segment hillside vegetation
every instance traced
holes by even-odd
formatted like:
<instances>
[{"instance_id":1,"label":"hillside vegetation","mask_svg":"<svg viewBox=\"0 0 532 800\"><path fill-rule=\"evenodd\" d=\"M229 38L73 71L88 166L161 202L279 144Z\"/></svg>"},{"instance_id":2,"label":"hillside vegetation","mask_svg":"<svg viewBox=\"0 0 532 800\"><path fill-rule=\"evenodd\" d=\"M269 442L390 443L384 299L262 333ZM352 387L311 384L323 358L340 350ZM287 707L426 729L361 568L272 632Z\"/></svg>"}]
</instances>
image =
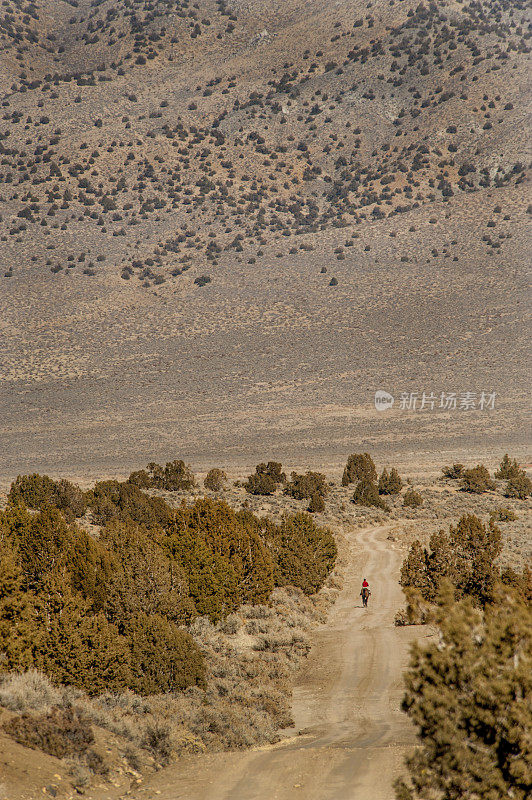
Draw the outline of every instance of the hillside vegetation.
<instances>
[{"instance_id":1,"label":"hillside vegetation","mask_svg":"<svg viewBox=\"0 0 532 800\"><path fill-rule=\"evenodd\" d=\"M0 517L0 739L5 752L0 761L16 774L10 786L29 787L24 771L28 747L55 774L82 790L107 777L128 789L136 779L182 754L245 748L279 741L281 730L292 724L291 693L296 667L310 650L310 633L336 596L346 568L346 531L356 557L358 531L385 525L392 540L412 547L402 574L409 605L396 621L403 624L430 619L448 580L454 581L457 600L472 600L478 610L493 605L501 589L518 604L531 595L525 565L531 554L528 524L531 499L527 476L515 460L505 455L497 471L467 464L445 467L441 479L414 481L388 463L377 468L368 452L349 455L343 482L313 471L287 475L279 461L263 461L246 477L230 482L220 467L210 467L202 489L187 463L178 460L133 471L127 481L103 480L84 491L71 482L37 474L21 475L13 482ZM475 469L484 482L463 482L463 473ZM516 478L526 493L522 498L507 488Z\"/></svg>"},{"instance_id":2,"label":"hillside vegetation","mask_svg":"<svg viewBox=\"0 0 532 800\"><path fill-rule=\"evenodd\" d=\"M22 470L92 477L132 469L148 450L158 459L177 449L195 459L213 451L232 457L236 440L243 444L246 465L267 450L304 465L310 452L319 471L323 452L340 458L352 440L371 442L384 454L392 449L413 452L422 438L430 451L442 450L450 435L464 451L515 442L523 425L527 337L524 294L529 215L527 118L530 15L524 0L349 0L335 5L319 0L101 0L3 0L0 9L0 211L1 359L6 387L4 480ZM400 392L476 393L477 405L466 412L426 407L413 426L397 424ZM397 399L390 413L371 414L376 390L386 387ZM477 404L482 392L496 392L495 408L482 411ZM46 446L33 428L36 416L46 419ZM19 452L34 454L21 465Z\"/></svg>"},{"instance_id":3,"label":"hillside vegetation","mask_svg":"<svg viewBox=\"0 0 532 800\"><path fill-rule=\"evenodd\" d=\"M215 622L226 617L243 604L266 604L273 588L290 585L310 594L317 592L334 565L337 550L331 533L303 513L286 517L278 526L245 510L234 512L224 501L204 498L174 510L161 498L148 496L130 482L110 481L96 484L93 490L83 495L71 484L35 475L17 479L10 493L11 504L0 516L1 577L0 588L0 632L3 656L2 670L37 668L59 682L77 686L92 694L129 688L140 694L179 690L204 683L204 665L200 650L182 626L203 615ZM79 513L87 503L95 523L102 526L97 539L75 523L69 524L60 510L67 487L73 500L67 507L71 515ZM32 513L21 503L22 498L39 511Z\"/></svg>"},{"instance_id":4,"label":"hillside vegetation","mask_svg":"<svg viewBox=\"0 0 532 800\"><path fill-rule=\"evenodd\" d=\"M167 0L36 2L26 6L17 0L4 0L1 29L4 90L1 151L6 183L2 212L4 240L31 248L35 268L57 274L74 270L95 277L110 257L126 281L133 278L145 286L178 280L190 268L202 274L195 282L200 287L208 281L201 271L213 269L228 253L257 258L264 240L281 234L296 251L306 246L296 235L408 212L423 205L488 188L509 188L523 181L526 168L517 139L494 166L491 152L516 132L515 94L530 39L524 1L345 3L332 18L317 1L309 4L310 38L304 41L300 23L289 21L294 4ZM485 238L487 250L505 248L507 234L498 236L496 211L493 228ZM250 38L253 12L270 24L254 38ZM342 259L355 242L351 233L335 254ZM8 274L18 267L6 264Z\"/></svg>"},{"instance_id":5,"label":"hillside vegetation","mask_svg":"<svg viewBox=\"0 0 532 800\"><path fill-rule=\"evenodd\" d=\"M521 800L527 797L532 780L532 753L528 734L532 725L532 643L531 639L532 571L527 564L520 573L511 567L501 568L502 532L493 519L509 519L507 509L492 515L487 524L474 514L463 515L455 526L451 525L448 534L442 530L432 535L427 548L414 541L402 566L401 581L408 603L406 611L397 613L396 624L431 622L437 626L438 640L427 645L415 644L405 677L406 691L402 707L416 725L420 747L406 760L410 780L397 780L396 791L398 800L432 797L442 800L515 798ZM496 476L510 480L519 467L505 455ZM475 492L466 481L463 488Z\"/></svg>"}]
</instances>

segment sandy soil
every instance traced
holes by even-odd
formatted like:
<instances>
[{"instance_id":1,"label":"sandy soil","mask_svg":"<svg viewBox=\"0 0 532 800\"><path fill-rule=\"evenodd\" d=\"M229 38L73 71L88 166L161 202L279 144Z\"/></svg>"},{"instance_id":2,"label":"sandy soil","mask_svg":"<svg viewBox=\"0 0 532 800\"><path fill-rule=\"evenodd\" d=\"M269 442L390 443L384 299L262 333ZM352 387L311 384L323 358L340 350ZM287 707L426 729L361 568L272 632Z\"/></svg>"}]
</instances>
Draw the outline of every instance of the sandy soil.
<instances>
[{"instance_id":1,"label":"sandy soil","mask_svg":"<svg viewBox=\"0 0 532 800\"><path fill-rule=\"evenodd\" d=\"M141 800L155 797L165 800L284 800L295 798L313 800L393 800L392 781L400 771L403 754L415 743L414 731L399 708L402 693L401 674L408 657L409 644L413 639L431 633L423 628L394 628L394 614L403 601L397 578L402 556L399 546L388 540L389 525L348 532L348 562L344 585L327 623L317 631L312 651L300 675L294 694L294 731L278 745L249 752L190 757L154 775L126 796ZM369 580L373 591L368 610L362 608L358 595L360 584L364 576Z\"/></svg>"}]
</instances>

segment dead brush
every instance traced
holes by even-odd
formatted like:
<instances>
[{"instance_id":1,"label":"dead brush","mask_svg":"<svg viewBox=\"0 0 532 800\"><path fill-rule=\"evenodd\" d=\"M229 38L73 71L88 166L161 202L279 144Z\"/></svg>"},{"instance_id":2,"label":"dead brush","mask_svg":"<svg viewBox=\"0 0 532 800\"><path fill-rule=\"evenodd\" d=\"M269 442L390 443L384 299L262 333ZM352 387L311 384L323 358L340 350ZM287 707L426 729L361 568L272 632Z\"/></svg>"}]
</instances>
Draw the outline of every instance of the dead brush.
<instances>
[{"instance_id":1,"label":"dead brush","mask_svg":"<svg viewBox=\"0 0 532 800\"><path fill-rule=\"evenodd\" d=\"M23 746L40 750L50 755L60 758L67 756L85 756L88 752L89 747L94 741L94 735L89 720L73 708L61 709L55 706L50 712L37 716L24 713L20 716L16 716L3 723L2 728L9 736Z\"/></svg>"},{"instance_id":2,"label":"dead brush","mask_svg":"<svg viewBox=\"0 0 532 800\"><path fill-rule=\"evenodd\" d=\"M171 734L169 725L156 718L152 718L145 726L141 740L141 746L150 751L156 759L161 765L165 765L169 762L172 752Z\"/></svg>"},{"instance_id":3,"label":"dead brush","mask_svg":"<svg viewBox=\"0 0 532 800\"><path fill-rule=\"evenodd\" d=\"M54 687L49 679L43 674L35 670L29 670L23 673L12 673L0 679L0 705L11 710L24 712L32 710L48 713L52 707L60 704L63 696L62 690Z\"/></svg>"}]
</instances>

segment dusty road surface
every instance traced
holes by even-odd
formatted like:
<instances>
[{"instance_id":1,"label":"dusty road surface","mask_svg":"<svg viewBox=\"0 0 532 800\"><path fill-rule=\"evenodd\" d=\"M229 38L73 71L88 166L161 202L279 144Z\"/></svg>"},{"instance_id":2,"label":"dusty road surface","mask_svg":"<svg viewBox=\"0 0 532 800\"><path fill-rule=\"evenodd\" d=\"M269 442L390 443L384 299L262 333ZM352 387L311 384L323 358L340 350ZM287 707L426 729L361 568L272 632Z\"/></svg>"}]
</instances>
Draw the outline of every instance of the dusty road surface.
<instances>
[{"instance_id":1,"label":"dusty road surface","mask_svg":"<svg viewBox=\"0 0 532 800\"><path fill-rule=\"evenodd\" d=\"M373 527L348 533L348 564L344 586L325 624L316 632L313 647L301 673L294 694L295 734L274 746L241 753L217 754L188 758L156 774L127 796L136 800L346 800L393 800L392 782L400 770L403 756L415 743L413 731L399 706L402 693L401 674L408 657L408 646L415 636L426 635L427 630L394 628L394 613L402 604L402 595L397 579L403 553L388 539L389 527ZM373 592L368 609L363 609L358 595L363 576L369 580Z\"/></svg>"}]
</instances>

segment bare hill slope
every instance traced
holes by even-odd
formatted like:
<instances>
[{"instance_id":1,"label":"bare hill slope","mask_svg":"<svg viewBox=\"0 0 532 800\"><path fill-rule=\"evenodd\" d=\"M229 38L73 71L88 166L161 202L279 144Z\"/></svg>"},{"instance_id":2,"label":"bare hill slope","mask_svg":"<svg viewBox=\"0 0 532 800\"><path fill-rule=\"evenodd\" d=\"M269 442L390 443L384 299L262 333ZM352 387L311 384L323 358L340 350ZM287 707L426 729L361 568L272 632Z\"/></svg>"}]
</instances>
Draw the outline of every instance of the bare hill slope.
<instances>
[{"instance_id":1,"label":"bare hill slope","mask_svg":"<svg viewBox=\"0 0 532 800\"><path fill-rule=\"evenodd\" d=\"M0 194L0 359L3 381L4 476L35 468L71 474L126 470L150 451L159 460L177 451L200 461L213 448L229 460L235 446L252 461L265 450L304 461L342 458L349 441L402 451L497 448L516 440L524 421L527 352L525 342L528 197L526 193L529 18L525 2L372 2L277 1L93 0L3 0L0 10L1 75L0 152L2 183ZM398 408L400 393L475 392L475 410L405 412ZM397 396L394 410L381 415L373 409L373 395L380 387ZM496 392L495 409L479 411L480 392Z\"/></svg>"}]
</instances>

